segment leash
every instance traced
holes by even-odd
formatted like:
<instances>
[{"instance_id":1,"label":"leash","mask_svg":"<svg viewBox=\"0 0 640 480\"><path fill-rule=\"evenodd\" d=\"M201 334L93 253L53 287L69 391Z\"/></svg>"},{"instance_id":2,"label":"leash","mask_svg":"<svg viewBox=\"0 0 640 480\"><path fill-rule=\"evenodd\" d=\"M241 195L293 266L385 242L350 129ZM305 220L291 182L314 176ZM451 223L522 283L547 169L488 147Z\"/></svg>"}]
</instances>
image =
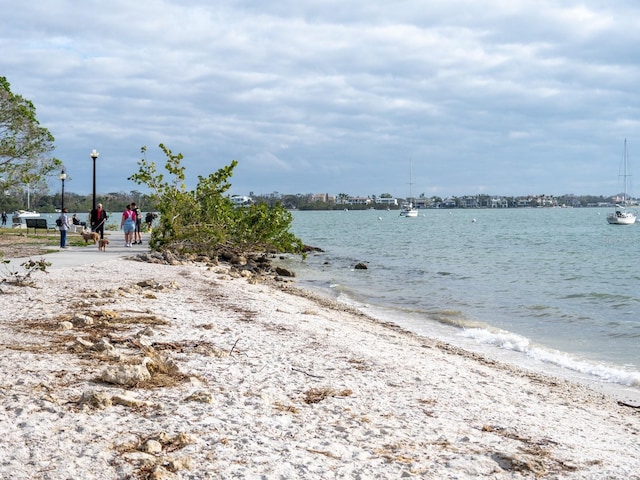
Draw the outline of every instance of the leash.
<instances>
[{"instance_id":1,"label":"leash","mask_svg":"<svg viewBox=\"0 0 640 480\"><path fill-rule=\"evenodd\" d=\"M106 220L106 218L104 219L96 226L91 228L92 231L96 231Z\"/></svg>"}]
</instances>

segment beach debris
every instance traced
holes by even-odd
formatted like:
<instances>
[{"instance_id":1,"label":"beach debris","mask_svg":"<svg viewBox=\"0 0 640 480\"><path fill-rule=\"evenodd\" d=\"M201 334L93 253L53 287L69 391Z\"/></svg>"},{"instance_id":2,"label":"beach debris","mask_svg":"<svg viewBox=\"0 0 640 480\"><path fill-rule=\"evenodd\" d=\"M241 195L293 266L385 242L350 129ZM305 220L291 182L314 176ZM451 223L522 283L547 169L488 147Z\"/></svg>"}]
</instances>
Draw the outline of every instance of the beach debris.
<instances>
[{"instance_id":1,"label":"beach debris","mask_svg":"<svg viewBox=\"0 0 640 480\"><path fill-rule=\"evenodd\" d=\"M104 338L103 338L94 343L92 349L99 352L113 352L116 348L110 343L108 339Z\"/></svg>"},{"instance_id":2,"label":"beach debris","mask_svg":"<svg viewBox=\"0 0 640 480\"><path fill-rule=\"evenodd\" d=\"M339 390L341 391L328 387L322 388L313 388L305 392L304 403L311 404L318 403L328 397L344 397L352 395L353 392L349 389Z\"/></svg>"},{"instance_id":3,"label":"beach debris","mask_svg":"<svg viewBox=\"0 0 640 480\"><path fill-rule=\"evenodd\" d=\"M79 328L94 324L94 321L92 317L88 315L76 313L73 317L71 321L74 327Z\"/></svg>"},{"instance_id":4,"label":"beach debris","mask_svg":"<svg viewBox=\"0 0 640 480\"><path fill-rule=\"evenodd\" d=\"M103 392L92 391L90 392L84 392L80 398L77 402L79 406L89 407L97 409L104 409L112 406L112 401L111 396Z\"/></svg>"},{"instance_id":5,"label":"beach debris","mask_svg":"<svg viewBox=\"0 0 640 480\"><path fill-rule=\"evenodd\" d=\"M500 467L504 470L514 472L530 472L539 477L546 475L546 470L541 460L531 455L514 453L495 452L491 456L492 459L497 462Z\"/></svg>"},{"instance_id":6,"label":"beach debris","mask_svg":"<svg viewBox=\"0 0 640 480\"><path fill-rule=\"evenodd\" d=\"M72 349L76 351L81 351L91 349L94 345L93 343L80 337L76 338L76 339Z\"/></svg>"},{"instance_id":7,"label":"beach debris","mask_svg":"<svg viewBox=\"0 0 640 480\"><path fill-rule=\"evenodd\" d=\"M186 401L191 401L210 404L213 403L213 395L210 393L202 390L193 393L184 399Z\"/></svg>"},{"instance_id":8,"label":"beach debris","mask_svg":"<svg viewBox=\"0 0 640 480\"><path fill-rule=\"evenodd\" d=\"M278 275L286 277L296 277L295 272L292 271L283 267L277 266L275 269L275 271Z\"/></svg>"},{"instance_id":9,"label":"beach debris","mask_svg":"<svg viewBox=\"0 0 640 480\"><path fill-rule=\"evenodd\" d=\"M194 461L190 456L175 457L169 454L181 449L195 441L189 436L182 432L174 436L162 432L157 434L130 442L124 443L117 447L124 459L138 466L136 478L145 478L157 480L166 480L182 478L176 475L181 470L192 470Z\"/></svg>"},{"instance_id":10,"label":"beach debris","mask_svg":"<svg viewBox=\"0 0 640 480\"><path fill-rule=\"evenodd\" d=\"M84 392L83 393L77 402L79 406L83 408L104 409L116 405L121 405L131 408L145 406L152 406L152 403L140 400L129 394L120 394L110 395L106 392L94 391Z\"/></svg>"},{"instance_id":11,"label":"beach debris","mask_svg":"<svg viewBox=\"0 0 640 480\"><path fill-rule=\"evenodd\" d=\"M139 400L129 393L124 393L122 394L116 394L111 397L112 403L115 405L120 405L132 408L144 406L150 406L154 405L150 402Z\"/></svg>"},{"instance_id":12,"label":"beach debris","mask_svg":"<svg viewBox=\"0 0 640 480\"><path fill-rule=\"evenodd\" d=\"M145 442L142 445L140 449L144 452L152 454L162 453L162 445L159 441L152 439L150 439Z\"/></svg>"},{"instance_id":13,"label":"beach debris","mask_svg":"<svg viewBox=\"0 0 640 480\"><path fill-rule=\"evenodd\" d=\"M39 271L46 273L50 273L46 269L51 266L51 262L46 261L44 257L39 260L30 259L20 264L20 265L27 272L11 271L8 266L9 260L4 260L1 262L4 266L4 278L0 281L16 286L30 286L32 287L36 285L31 276L34 272Z\"/></svg>"},{"instance_id":14,"label":"beach debris","mask_svg":"<svg viewBox=\"0 0 640 480\"><path fill-rule=\"evenodd\" d=\"M139 337L146 336L151 336L155 335L155 331L150 327L148 326L144 328L144 329L137 333L138 338Z\"/></svg>"},{"instance_id":15,"label":"beach debris","mask_svg":"<svg viewBox=\"0 0 640 480\"><path fill-rule=\"evenodd\" d=\"M324 378L323 376L317 375L312 374L300 369L295 367L291 367L291 370L294 371L305 374L306 375L313 378Z\"/></svg>"},{"instance_id":16,"label":"beach debris","mask_svg":"<svg viewBox=\"0 0 640 480\"><path fill-rule=\"evenodd\" d=\"M151 374L148 367L153 361L146 356L142 363L138 365L123 365L109 366L102 371L99 377L102 381L113 384L127 386L136 386L144 382L151 380Z\"/></svg>"}]
</instances>

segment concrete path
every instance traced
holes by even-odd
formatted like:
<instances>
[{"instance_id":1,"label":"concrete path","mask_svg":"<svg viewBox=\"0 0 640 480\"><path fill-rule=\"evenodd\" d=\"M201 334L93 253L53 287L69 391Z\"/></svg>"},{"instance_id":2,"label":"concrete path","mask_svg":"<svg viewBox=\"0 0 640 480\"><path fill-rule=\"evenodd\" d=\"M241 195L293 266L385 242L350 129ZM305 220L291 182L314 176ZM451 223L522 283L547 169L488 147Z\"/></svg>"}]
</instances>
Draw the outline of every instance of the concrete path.
<instances>
[{"instance_id":1,"label":"concrete path","mask_svg":"<svg viewBox=\"0 0 640 480\"><path fill-rule=\"evenodd\" d=\"M56 247L50 247L57 251L43 255L21 258L11 259L9 263L6 267L13 271L17 271L22 263L30 259L37 260L43 257L52 264L48 269L64 268L84 265L88 265L123 257L129 256L143 252L149 252L148 240L150 235L142 233L142 244L129 247L125 247L124 238L124 234L122 231L114 232L116 231L109 232L105 231L105 238L109 239L109 244L104 252L98 250L98 245L89 244L81 246L71 246L65 250L57 250ZM74 242L79 238L77 234L69 233L68 240Z\"/></svg>"}]
</instances>

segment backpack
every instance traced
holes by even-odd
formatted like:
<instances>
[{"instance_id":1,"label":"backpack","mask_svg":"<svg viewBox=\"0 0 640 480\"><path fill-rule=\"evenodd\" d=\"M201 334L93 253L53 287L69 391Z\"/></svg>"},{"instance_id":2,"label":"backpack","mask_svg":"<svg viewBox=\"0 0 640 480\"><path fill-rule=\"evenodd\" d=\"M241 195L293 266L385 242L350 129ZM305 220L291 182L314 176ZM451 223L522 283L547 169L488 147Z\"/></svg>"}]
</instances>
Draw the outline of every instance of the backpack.
<instances>
[{"instance_id":1,"label":"backpack","mask_svg":"<svg viewBox=\"0 0 640 480\"><path fill-rule=\"evenodd\" d=\"M55 220L56 224L56 226L61 227L62 225L62 221L60 217Z\"/></svg>"}]
</instances>

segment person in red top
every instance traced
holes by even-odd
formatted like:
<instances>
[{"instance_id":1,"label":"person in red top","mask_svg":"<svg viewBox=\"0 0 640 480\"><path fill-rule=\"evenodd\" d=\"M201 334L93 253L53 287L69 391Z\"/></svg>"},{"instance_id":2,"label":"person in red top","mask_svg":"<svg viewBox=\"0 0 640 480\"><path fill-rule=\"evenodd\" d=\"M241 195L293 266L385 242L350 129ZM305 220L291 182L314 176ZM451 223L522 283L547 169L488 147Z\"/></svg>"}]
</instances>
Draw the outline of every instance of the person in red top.
<instances>
[{"instance_id":1,"label":"person in red top","mask_svg":"<svg viewBox=\"0 0 640 480\"><path fill-rule=\"evenodd\" d=\"M131 208L131 205L127 205L125 210L122 215L121 223L120 227L124 230L125 247L131 247L133 243L135 227L135 218L136 216L134 212Z\"/></svg>"},{"instance_id":2,"label":"person in red top","mask_svg":"<svg viewBox=\"0 0 640 480\"><path fill-rule=\"evenodd\" d=\"M90 218L91 230L100 234L100 239L104 238L104 225L108 217L107 213L103 208L102 204L97 204L97 208L91 211Z\"/></svg>"}]
</instances>

